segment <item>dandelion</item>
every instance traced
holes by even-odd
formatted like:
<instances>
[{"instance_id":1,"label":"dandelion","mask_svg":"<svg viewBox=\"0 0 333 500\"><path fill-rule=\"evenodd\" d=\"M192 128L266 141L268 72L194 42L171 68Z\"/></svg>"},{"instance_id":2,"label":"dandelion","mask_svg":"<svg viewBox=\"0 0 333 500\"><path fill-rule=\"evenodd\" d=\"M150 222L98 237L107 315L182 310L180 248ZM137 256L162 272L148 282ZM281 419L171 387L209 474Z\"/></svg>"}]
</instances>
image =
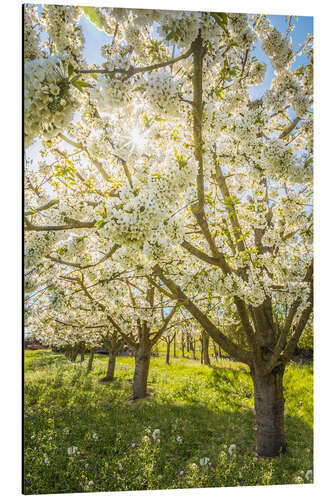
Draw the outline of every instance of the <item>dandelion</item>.
<instances>
[{"instance_id":1,"label":"dandelion","mask_svg":"<svg viewBox=\"0 0 333 500\"><path fill-rule=\"evenodd\" d=\"M68 455L72 455L76 453L78 451L78 447L74 446L72 446L68 448L67 451Z\"/></svg>"},{"instance_id":2,"label":"dandelion","mask_svg":"<svg viewBox=\"0 0 333 500\"><path fill-rule=\"evenodd\" d=\"M87 468L88 470L89 465L87 462L84 466L86 470Z\"/></svg>"},{"instance_id":3,"label":"dandelion","mask_svg":"<svg viewBox=\"0 0 333 500\"><path fill-rule=\"evenodd\" d=\"M88 486L93 486L94 484L94 483L91 479L88 483Z\"/></svg>"},{"instance_id":4,"label":"dandelion","mask_svg":"<svg viewBox=\"0 0 333 500\"><path fill-rule=\"evenodd\" d=\"M44 460L45 465L46 464L49 464L50 462L48 457L47 456Z\"/></svg>"},{"instance_id":5,"label":"dandelion","mask_svg":"<svg viewBox=\"0 0 333 500\"><path fill-rule=\"evenodd\" d=\"M191 463L189 467L194 470L198 469L198 467L196 463Z\"/></svg>"},{"instance_id":6,"label":"dandelion","mask_svg":"<svg viewBox=\"0 0 333 500\"><path fill-rule=\"evenodd\" d=\"M222 458L226 457L226 452L225 451L221 451L220 456Z\"/></svg>"},{"instance_id":7,"label":"dandelion","mask_svg":"<svg viewBox=\"0 0 333 500\"><path fill-rule=\"evenodd\" d=\"M123 470L123 467L121 463L120 462L118 466L119 470Z\"/></svg>"},{"instance_id":8,"label":"dandelion","mask_svg":"<svg viewBox=\"0 0 333 500\"><path fill-rule=\"evenodd\" d=\"M313 474L312 470L308 470L305 474L305 478L308 482L309 481L312 479Z\"/></svg>"},{"instance_id":9,"label":"dandelion","mask_svg":"<svg viewBox=\"0 0 333 500\"><path fill-rule=\"evenodd\" d=\"M199 460L201 466L204 466L208 464L210 460L208 457L203 457L205 458L201 458L200 461Z\"/></svg>"},{"instance_id":10,"label":"dandelion","mask_svg":"<svg viewBox=\"0 0 333 500\"><path fill-rule=\"evenodd\" d=\"M98 440L98 435L95 433L92 434L92 439L97 440Z\"/></svg>"},{"instance_id":11,"label":"dandelion","mask_svg":"<svg viewBox=\"0 0 333 500\"><path fill-rule=\"evenodd\" d=\"M131 448L135 448L136 447L136 443L132 442L131 444Z\"/></svg>"},{"instance_id":12,"label":"dandelion","mask_svg":"<svg viewBox=\"0 0 333 500\"><path fill-rule=\"evenodd\" d=\"M160 436L160 429L156 429L152 432L152 436L154 440L158 439Z\"/></svg>"},{"instance_id":13,"label":"dandelion","mask_svg":"<svg viewBox=\"0 0 333 500\"><path fill-rule=\"evenodd\" d=\"M35 435L32 435L30 439L32 440L35 439Z\"/></svg>"},{"instance_id":14,"label":"dandelion","mask_svg":"<svg viewBox=\"0 0 333 500\"><path fill-rule=\"evenodd\" d=\"M184 471L182 469L179 473L180 476L184 475Z\"/></svg>"},{"instance_id":15,"label":"dandelion","mask_svg":"<svg viewBox=\"0 0 333 500\"><path fill-rule=\"evenodd\" d=\"M177 436L176 441L180 443L183 441L181 436Z\"/></svg>"},{"instance_id":16,"label":"dandelion","mask_svg":"<svg viewBox=\"0 0 333 500\"><path fill-rule=\"evenodd\" d=\"M236 450L236 446L235 444L231 444L229 447L228 451L230 456L233 456L235 454Z\"/></svg>"},{"instance_id":17,"label":"dandelion","mask_svg":"<svg viewBox=\"0 0 333 500\"><path fill-rule=\"evenodd\" d=\"M51 435L48 439L48 441L51 441L52 440L52 436Z\"/></svg>"},{"instance_id":18,"label":"dandelion","mask_svg":"<svg viewBox=\"0 0 333 500\"><path fill-rule=\"evenodd\" d=\"M144 441L150 441L150 440L149 436L145 435L143 438Z\"/></svg>"}]
</instances>

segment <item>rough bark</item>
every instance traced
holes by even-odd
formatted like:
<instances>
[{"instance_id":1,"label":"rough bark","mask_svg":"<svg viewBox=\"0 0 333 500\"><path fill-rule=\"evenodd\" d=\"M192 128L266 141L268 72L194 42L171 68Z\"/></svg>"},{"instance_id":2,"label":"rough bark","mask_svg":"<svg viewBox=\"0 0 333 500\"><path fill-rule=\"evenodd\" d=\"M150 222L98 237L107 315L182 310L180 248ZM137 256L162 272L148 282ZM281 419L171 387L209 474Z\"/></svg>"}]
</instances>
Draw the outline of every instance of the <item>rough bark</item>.
<instances>
[{"instance_id":1,"label":"rough bark","mask_svg":"<svg viewBox=\"0 0 333 500\"><path fill-rule=\"evenodd\" d=\"M196 343L194 340L192 343L193 359L196 360Z\"/></svg>"},{"instance_id":2,"label":"rough bark","mask_svg":"<svg viewBox=\"0 0 333 500\"><path fill-rule=\"evenodd\" d=\"M99 381L104 382L112 381L114 380L114 376L115 370L117 351L116 350L111 348L106 345L105 346L108 351L108 364L106 376Z\"/></svg>"},{"instance_id":3,"label":"rough bark","mask_svg":"<svg viewBox=\"0 0 333 500\"><path fill-rule=\"evenodd\" d=\"M170 342L167 342L166 358L166 364L170 364Z\"/></svg>"},{"instance_id":4,"label":"rough bark","mask_svg":"<svg viewBox=\"0 0 333 500\"><path fill-rule=\"evenodd\" d=\"M177 348L176 335L174 338L174 352L173 354L174 358L177 358Z\"/></svg>"},{"instance_id":5,"label":"rough bark","mask_svg":"<svg viewBox=\"0 0 333 500\"><path fill-rule=\"evenodd\" d=\"M284 409L283 382L284 366L279 366L267 375L257 374L253 368L251 371L254 387L254 393L256 420L256 450L259 456L264 457L276 457L286 451L286 444L284 428Z\"/></svg>"},{"instance_id":6,"label":"rough bark","mask_svg":"<svg viewBox=\"0 0 333 500\"><path fill-rule=\"evenodd\" d=\"M202 344L203 360L203 364L209 366L210 366L209 349L209 337L207 333L203 331L202 336Z\"/></svg>"},{"instance_id":7,"label":"rough bark","mask_svg":"<svg viewBox=\"0 0 333 500\"><path fill-rule=\"evenodd\" d=\"M135 400L143 398L148 396L147 389L147 384L149 368L151 352L150 346L139 346L135 354L135 370L134 372L132 396L131 399Z\"/></svg>"}]
</instances>

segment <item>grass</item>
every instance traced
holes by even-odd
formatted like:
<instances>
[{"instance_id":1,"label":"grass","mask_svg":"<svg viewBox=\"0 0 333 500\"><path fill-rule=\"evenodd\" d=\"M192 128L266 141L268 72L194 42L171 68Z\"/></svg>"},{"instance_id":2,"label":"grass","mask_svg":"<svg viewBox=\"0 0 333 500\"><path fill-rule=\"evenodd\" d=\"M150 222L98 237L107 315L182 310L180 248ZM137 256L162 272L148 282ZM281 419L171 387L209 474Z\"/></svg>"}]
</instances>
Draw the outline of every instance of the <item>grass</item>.
<instances>
[{"instance_id":1,"label":"grass","mask_svg":"<svg viewBox=\"0 0 333 500\"><path fill-rule=\"evenodd\" d=\"M170 366L165 365L164 358L152 358L148 389L153 396L135 403L128 401L134 367L134 358L118 357L116 368L116 381L104 385L98 381L106 372L107 356L97 355L92 372L86 375L86 363L71 363L63 355L45 351L25 351L25 494L95 491L105 491L258 485L301 483L313 481L305 478L305 472L312 469L313 434L312 425L312 366L291 364L285 375L287 454L282 458L271 460L258 459L254 453L254 422L251 378L244 365L225 360L210 368L190 359L172 359ZM231 444L236 444L236 452L230 456L228 451ZM153 437L154 429L160 429L159 440L156 432ZM204 457L209 458L209 462L203 466Z\"/></svg>"}]
</instances>

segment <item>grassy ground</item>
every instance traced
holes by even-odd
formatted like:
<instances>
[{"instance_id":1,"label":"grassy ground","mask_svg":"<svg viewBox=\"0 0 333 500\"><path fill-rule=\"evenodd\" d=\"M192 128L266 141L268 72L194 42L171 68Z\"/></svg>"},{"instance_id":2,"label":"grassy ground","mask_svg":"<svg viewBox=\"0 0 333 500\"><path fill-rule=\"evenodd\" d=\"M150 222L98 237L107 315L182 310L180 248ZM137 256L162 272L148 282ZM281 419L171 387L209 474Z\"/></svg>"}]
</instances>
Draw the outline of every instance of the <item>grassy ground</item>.
<instances>
[{"instance_id":1,"label":"grassy ground","mask_svg":"<svg viewBox=\"0 0 333 500\"><path fill-rule=\"evenodd\" d=\"M199 362L188 359L172 359L171 366L166 366L162 357L152 359L149 381L149 389L153 397L134 403L127 400L131 390L130 381L133 375L134 363L132 358L121 357L117 359L116 380L109 384L102 384L97 380L106 374L107 356L100 355L95 358L93 371L86 376L86 363L71 363L61 355L46 351L25 351L25 493L30 494L72 492L156 489L301 483L313 481L306 472L312 469L313 434L312 429L312 366L298 366L292 363L285 374L286 426L288 453L283 458L272 460L258 459L254 453L254 418L251 380L245 366L228 361L219 362L214 368L202 367ZM230 455L229 446L236 445L235 453Z\"/></svg>"}]
</instances>

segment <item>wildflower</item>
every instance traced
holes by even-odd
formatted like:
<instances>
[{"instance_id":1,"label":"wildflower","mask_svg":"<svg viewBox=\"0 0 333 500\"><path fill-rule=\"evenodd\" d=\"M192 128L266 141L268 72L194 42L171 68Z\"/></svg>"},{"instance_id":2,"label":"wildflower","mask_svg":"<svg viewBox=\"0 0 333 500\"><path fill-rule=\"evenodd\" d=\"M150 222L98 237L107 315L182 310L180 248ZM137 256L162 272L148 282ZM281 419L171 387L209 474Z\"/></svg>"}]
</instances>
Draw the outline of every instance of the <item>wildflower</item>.
<instances>
[{"instance_id":1,"label":"wildflower","mask_svg":"<svg viewBox=\"0 0 333 500\"><path fill-rule=\"evenodd\" d=\"M230 456L233 456L235 454L236 450L236 446L235 444L231 444L229 447L228 451Z\"/></svg>"},{"instance_id":2,"label":"wildflower","mask_svg":"<svg viewBox=\"0 0 333 500\"><path fill-rule=\"evenodd\" d=\"M208 464L210 460L208 457L203 457L205 458L201 458L200 461L199 460L201 466L204 466Z\"/></svg>"},{"instance_id":3,"label":"wildflower","mask_svg":"<svg viewBox=\"0 0 333 500\"><path fill-rule=\"evenodd\" d=\"M49 464L50 462L48 457L47 456L44 460L45 465L46 464Z\"/></svg>"},{"instance_id":4,"label":"wildflower","mask_svg":"<svg viewBox=\"0 0 333 500\"><path fill-rule=\"evenodd\" d=\"M184 475L184 471L182 469L179 473L180 476Z\"/></svg>"},{"instance_id":5,"label":"wildflower","mask_svg":"<svg viewBox=\"0 0 333 500\"><path fill-rule=\"evenodd\" d=\"M144 441L150 441L150 440L149 436L145 435L143 438Z\"/></svg>"},{"instance_id":6,"label":"wildflower","mask_svg":"<svg viewBox=\"0 0 333 500\"><path fill-rule=\"evenodd\" d=\"M305 478L308 482L309 481L312 479L313 474L312 470L308 470L305 474Z\"/></svg>"},{"instance_id":7,"label":"wildflower","mask_svg":"<svg viewBox=\"0 0 333 500\"><path fill-rule=\"evenodd\" d=\"M221 457L226 457L226 452L225 451L221 451L220 456Z\"/></svg>"},{"instance_id":8,"label":"wildflower","mask_svg":"<svg viewBox=\"0 0 333 500\"><path fill-rule=\"evenodd\" d=\"M162 480L162 475L158 475L157 479L160 480Z\"/></svg>"},{"instance_id":9,"label":"wildflower","mask_svg":"<svg viewBox=\"0 0 333 500\"><path fill-rule=\"evenodd\" d=\"M86 470L89 466L89 465L87 462L84 466Z\"/></svg>"},{"instance_id":10,"label":"wildflower","mask_svg":"<svg viewBox=\"0 0 333 500\"><path fill-rule=\"evenodd\" d=\"M93 486L94 484L94 483L91 479L88 483L88 486Z\"/></svg>"},{"instance_id":11,"label":"wildflower","mask_svg":"<svg viewBox=\"0 0 333 500\"><path fill-rule=\"evenodd\" d=\"M152 434L153 439L155 440L159 438L160 436L160 429L155 429Z\"/></svg>"},{"instance_id":12,"label":"wildflower","mask_svg":"<svg viewBox=\"0 0 333 500\"><path fill-rule=\"evenodd\" d=\"M123 468L122 464L120 462L118 466L119 470L122 470Z\"/></svg>"},{"instance_id":13,"label":"wildflower","mask_svg":"<svg viewBox=\"0 0 333 500\"><path fill-rule=\"evenodd\" d=\"M136 443L132 442L134 443L131 443L131 448L135 448L136 447Z\"/></svg>"},{"instance_id":14,"label":"wildflower","mask_svg":"<svg viewBox=\"0 0 333 500\"><path fill-rule=\"evenodd\" d=\"M65 434L69 434L69 429L65 428L67 429L63 429L65 430L63 431Z\"/></svg>"},{"instance_id":15,"label":"wildflower","mask_svg":"<svg viewBox=\"0 0 333 500\"><path fill-rule=\"evenodd\" d=\"M70 447L69 447L67 451L68 455L72 455L76 453L78 451L78 447L74 446Z\"/></svg>"},{"instance_id":16,"label":"wildflower","mask_svg":"<svg viewBox=\"0 0 333 500\"><path fill-rule=\"evenodd\" d=\"M301 476L297 476L296 479L297 482L303 482L303 478Z\"/></svg>"},{"instance_id":17,"label":"wildflower","mask_svg":"<svg viewBox=\"0 0 333 500\"><path fill-rule=\"evenodd\" d=\"M34 439L35 437L33 434L30 439Z\"/></svg>"},{"instance_id":18,"label":"wildflower","mask_svg":"<svg viewBox=\"0 0 333 500\"><path fill-rule=\"evenodd\" d=\"M180 443L183 441L181 436L177 436L176 441Z\"/></svg>"},{"instance_id":19,"label":"wildflower","mask_svg":"<svg viewBox=\"0 0 333 500\"><path fill-rule=\"evenodd\" d=\"M198 467L196 463L192 463L191 465L190 463L190 468L194 470L198 469Z\"/></svg>"},{"instance_id":20,"label":"wildflower","mask_svg":"<svg viewBox=\"0 0 333 500\"><path fill-rule=\"evenodd\" d=\"M48 439L48 441L51 441L52 440L52 436L51 435Z\"/></svg>"},{"instance_id":21,"label":"wildflower","mask_svg":"<svg viewBox=\"0 0 333 500\"><path fill-rule=\"evenodd\" d=\"M98 440L98 435L95 433L92 434L92 439L97 440Z\"/></svg>"}]
</instances>

